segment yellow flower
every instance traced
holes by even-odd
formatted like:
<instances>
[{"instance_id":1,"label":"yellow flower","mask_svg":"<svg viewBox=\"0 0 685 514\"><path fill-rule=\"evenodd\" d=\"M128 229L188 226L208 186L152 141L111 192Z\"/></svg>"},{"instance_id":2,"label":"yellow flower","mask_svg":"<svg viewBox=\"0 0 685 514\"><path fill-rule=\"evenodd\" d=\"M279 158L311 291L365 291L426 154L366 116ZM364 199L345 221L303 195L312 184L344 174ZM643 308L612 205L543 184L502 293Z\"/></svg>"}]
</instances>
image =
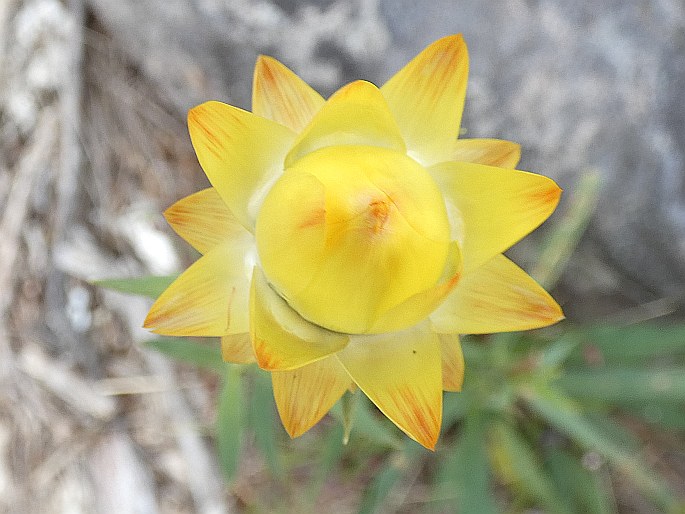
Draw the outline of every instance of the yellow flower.
<instances>
[{"instance_id":1,"label":"yellow flower","mask_svg":"<svg viewBox=\"0 0 685 514\"><path fill-rule=\"evenodd\" d=\"M521 153L517 144L493 139L458 139L466 87L469 57L460 35L445 37L430 45L379 89L365 80L346 85L326 100L277 60L260 56L255 68L252 113L218 102L207 102L189 111L189 132L200 163L213 187L176 202L165 214L173 229L203 255L158 298L144 324L159 334L187 336L221 336L224 360L242 363L255 361L271 373L275 398L283 424L291 436L299 436L316 423L348 389L358 387L406 434L428 448L435 447L441 424L443 390L460 391L465 367L457 334L523 330L549 325L564 317L554 299L501 253L542 223L555 210L561 191L550 178L514 169Z\"/></svg>"}]
</instances>

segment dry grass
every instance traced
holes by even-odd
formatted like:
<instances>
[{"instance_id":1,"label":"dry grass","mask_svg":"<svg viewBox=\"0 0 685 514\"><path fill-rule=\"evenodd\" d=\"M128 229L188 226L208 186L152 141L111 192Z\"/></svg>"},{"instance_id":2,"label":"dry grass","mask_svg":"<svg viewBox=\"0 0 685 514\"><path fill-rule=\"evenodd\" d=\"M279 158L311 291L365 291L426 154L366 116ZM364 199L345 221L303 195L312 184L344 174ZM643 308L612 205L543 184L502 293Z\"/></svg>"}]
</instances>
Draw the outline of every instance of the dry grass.
<instances>
[{"instance_id":1,"label":"dry grass","mask_svg":"<svg viewBox=\"0 0 685 514\"><path fill-rule=\"evenodd\" d=\"M164 102L124 59L121 52L86 14L80 2L71 2L68 10L59 1L16 1L0 4L1 83L0 120L0 400L0 512L165 512L225 512L231 509L211 449L202 434L213 418L213 396L206 377L186 369L181 376L168 361L133 344L146 335L139 329L146 306L145 302L94 289L88 281L94 278L170 271L179 261L159 212L180 196L202 186L183 121L166 109ZM139 240L152 233L161 241L155 253L146 252Z\"/></svg>"}]
</instances>

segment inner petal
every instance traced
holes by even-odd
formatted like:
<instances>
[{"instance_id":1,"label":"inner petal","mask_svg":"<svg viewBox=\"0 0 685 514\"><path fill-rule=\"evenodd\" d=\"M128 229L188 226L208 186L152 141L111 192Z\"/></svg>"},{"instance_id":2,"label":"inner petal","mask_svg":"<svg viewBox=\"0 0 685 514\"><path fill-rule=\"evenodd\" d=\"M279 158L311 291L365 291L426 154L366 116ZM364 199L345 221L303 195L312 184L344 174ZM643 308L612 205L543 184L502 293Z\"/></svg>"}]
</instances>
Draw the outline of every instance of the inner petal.
<instances>
[{"instance_id":1,"label":"inner petal","mask_svg":"<svg viewBox=\"0 0 685 514\"><path fill-rule=\"evenodd\" d=\"M447 257L450 231L444 200L433 179L419 164L400 152L376 147L349 145L322 148L305 156L288 169L267 195L257 220L256 237L258 250L265 275L277 291L306 319L331 330L348 333L364 333L369 331L379 317L408 298L435 285L443 272Z\"/></svg>"}]
</instances>

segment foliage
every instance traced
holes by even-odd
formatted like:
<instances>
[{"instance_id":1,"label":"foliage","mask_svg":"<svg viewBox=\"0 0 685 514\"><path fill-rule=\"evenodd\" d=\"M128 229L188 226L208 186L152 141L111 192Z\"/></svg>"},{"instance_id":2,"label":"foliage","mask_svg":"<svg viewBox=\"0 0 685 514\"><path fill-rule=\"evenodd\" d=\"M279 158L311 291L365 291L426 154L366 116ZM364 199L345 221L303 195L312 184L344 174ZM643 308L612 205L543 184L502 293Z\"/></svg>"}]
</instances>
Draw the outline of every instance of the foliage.
<instances>
[{"instance_id":1,"label":"foliage","mask_svg":"<svg viewBox=\"0 0 685 514\"><path fill-rule=\"evenodd\" d=\"M172 358L222 374L223 388L219 395L216 440L220 461L229 481L240 468L240 453L246 441L252 441L263 457L279 491L298 489L287 496L292 505L264 497L254 510L312 511L326 483L343 475L371 477L357 504L359 513L398 510L434 512L491 513L538 507L547 512L614 513L618 508L611 488L615 477L629 482L661 512L685 512L683 502L648 465L638 438L620 423L622 415L640 418L654 429L676 430L685 435L685 326L653 322L623 326L607 324L579 326L566 322L556 327L533 332L462 338L467 367L463 393L445 393L442 436L435 453L430 453L398 432L362 394L348 393L331 413L336 423L324 421L316 431L290 443L277 420L269 376L254 366L224 364L217 345L177 338L158 339L146 344ZM551 234L533 273L546 288L554 285L585 228L598 194L597 176L588 174L577 188L578 193ZM100 282L117 290L156 297L169 282L168 276ZM408 494L416 480L429 485L423 495ZM308 467L308 483L292 477L293 472Z\"/></svg>"}]
</instances>

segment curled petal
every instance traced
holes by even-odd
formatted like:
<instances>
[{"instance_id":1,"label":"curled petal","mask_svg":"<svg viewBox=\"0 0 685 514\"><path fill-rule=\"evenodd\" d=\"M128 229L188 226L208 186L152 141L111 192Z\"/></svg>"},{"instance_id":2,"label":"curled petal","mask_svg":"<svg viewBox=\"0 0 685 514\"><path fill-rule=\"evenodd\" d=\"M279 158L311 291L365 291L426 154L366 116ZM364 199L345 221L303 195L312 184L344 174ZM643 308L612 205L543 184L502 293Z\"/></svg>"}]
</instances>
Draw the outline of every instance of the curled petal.
<instances>
[{"instance_id":1,"label":"curled petal","mask_svg":"<svg viewBox=\"0 0 685 514\"><path fill-rule=\"evenodd\" d=\"M460 139L454 142L454 146L449 160L482 164L497 167L514 169L520 160L521 149L519 144L504 140L492 139Z\"/></svg>"},{"instance_id":2,"label":"curled petal","mask_svg":"<svg viewBox=\"0 0 685 514\"><path fill-rule=\"evenodd\" d=\"M463 277L459 284L431 316L434 328L437 332L475 334L526 330L538 328L558 322L564 317L561 309L551 296L517 265L502 255L498 255L486 264Z\"/></svg>"},{"instance_id":3,"label":"curled petal","mask_svg":"<svg viewBox=\"0 0 685 514\"><path fill-rule=\"evenodd\" d=\"M466 46L461 35L454 35L440 39L427 47L387 82L381 89L399 126L409 153L425 166L450 159L450 152L459 133L468 76L468 58Z\"/></svg>"},{"instance_id":4,"label":"curled petal","mask_svg":"<svg viewBox=\"0 0 685 514\"><path fill-rule=\"evenodd\" d=\"M444 162L427 169L438 184L448 205L454 237L461 242L465 275L504 251L540 225L555 210L560 198L561 190L554 181L546 177L532 173L461 162Z\"/></svg>"},{"instance_id":5,"label":"curled petal","mask_svg":"<svg viewBox=\"0 0 685 514\"><path fill-rule=\"evenodd\" d=\"M222 336L221 341L221 347L222 357L225 362L240 364L246 364L255 362L255 356L253 350L249 333L232 334Z\"/></svg>"},{"instance_id":6,"label":"curled petal","mask_svg":"<svg viewBox=\"0 0 685 514\"><path fill-rule=\"evenodd\" d=\"M352 384L350 377L335 356L331 356L290 371L275 371L271 372L275 400L281 419L286 430L291 437L298 437L308 430L322 418Z\"/></svg>"},{"instance_id":7,"label":"curled petal","mask_svg":"<svg viewBox=\"0 0 685 514\"><path fill-rule=\"evenodd\" d=\"M251 235L245 231L245 236L226 241L216 246L195 262L162 293L151 308L143 325L158 334L181 336L222 336L228 334L244 333L248 331L248 311L249 277L254 261L254 242Z\"/></svg>"},{"instance_id":8,"label":"curled petal","mask_svg":"<svg viewBox=\"0 0 685 514\"><path fill-rule=\"evenodd\" d=\"M214 188L207 188L184 198L175 203L165 211L164 216L174 230L178 234L198 251L203 254L218 244L236 237L241 237L246 230L235 218Z\"/></svg>"},{"instance_id":9,"label":"curled petal","mask_svg":"<svg viewBox=\"0 0 685 514\"><path fill-rule=\"evenodd\" d=\"M385 415L410 437L429 449L434 449L439 433L442 415L442 382L440 342L427 322L404 331L370 336L355 336L349 346L336 355L357 385Z\"/></svg>"},{"instance_id":10,"label":"curled petal","mask_svg":"<svg viewBox=\"0 0 685 514\"><path fill-rule=\"evenodd\" d=\"M458 334L439 334L440 346L441 346L442 364L443 389L446 391L459 392L462 388L464 377L465 366L463 354Z\"/></svg>"},{"instance_id":11,"label":"curled petal","mask_svg":"<svg viewBox=\"0 0 685 514\"><path fill-rule=\"evenodd\" d=\"M401 134L384 98L376 86L368 82L359 80L343 87L331 96L298 138L285 160L286 168L305 155L324 147L336 145L365 145L383 147L405 153L405 147Z\"/></svg>"},{"instance_id":12,"label":"curled petal","mask_svg":"<svg viewBox=\"0 0 685 514\"><path fill-rule=\"evenodd\" d=\"M333 331L348 333L367 333L381 315L408 299L433 287L442 276L449 250L449 222L441 193L428 173L411 158L397 152L375 147L349 145L324 148L303 157L280 178L266 197L256 224L257 243L263 269L270 282L304 318ZM395 316L387 322L395 328L405 328L419 321ZM397 316L415 316L415 311L405 309Z\"/></svg>"},{"instance_id":13,"label":"curled petal","mask_svg":"<svg viewBox=\"0 0 685 514\"><path fill-rule=\"evenodd\" d=\"M427 317L430 313L434 311L459 282L462 261L459 246L455 243L451 243L449 250L447 263L441 279L434 287L410 297L398 305L390 309L377 319L372 327L368 332L373 333L391 332L419 322Z\"/></svg>"},{"instance_id":14,"label":"curled petal","mask_svg":"<svg viewBox=\"0 0 685 514\"><path fill-rule=\"evenodd\" d=\"M260 270L255 267L250 296L250 332L254 350L259 366L267 370L288 370L298 368L321 359L344 348L348 342L348 335L330 331L306 321L294 310L273 290Z\"/></svg>"},{"instance_id":15,"label":"curled petal","mask_svg":"<svg viewBox=\"0 0 685 514\"><path fill-rule=\"evenodd\" d=\"M191 140L200 163L209 180L231 211L244 227L250 231L254 231L254 222L261 200L270 186L283 171L283 160L295 137L294 133L284 126L246 111L220 102L210 101L189 110L188 123Z\"/></svg>"},{"instance_id":16,"label":"curled petal","mask_svg":"<svg viewBox=\"0 0 685 514\"><path fill-rule=\"evenodd\" d=\"M259 56L255 68L253 84L252 111L256 115L273 120L285 126L298 133L309 123L316 113L323 105L325 101L316 91L289 69L277 60L266 56Z\"/></svg>"}]
</instances>

